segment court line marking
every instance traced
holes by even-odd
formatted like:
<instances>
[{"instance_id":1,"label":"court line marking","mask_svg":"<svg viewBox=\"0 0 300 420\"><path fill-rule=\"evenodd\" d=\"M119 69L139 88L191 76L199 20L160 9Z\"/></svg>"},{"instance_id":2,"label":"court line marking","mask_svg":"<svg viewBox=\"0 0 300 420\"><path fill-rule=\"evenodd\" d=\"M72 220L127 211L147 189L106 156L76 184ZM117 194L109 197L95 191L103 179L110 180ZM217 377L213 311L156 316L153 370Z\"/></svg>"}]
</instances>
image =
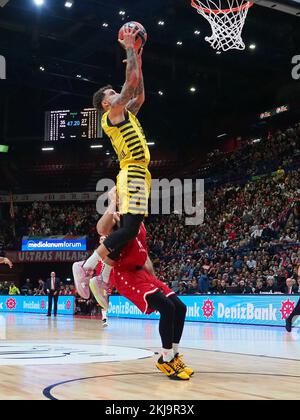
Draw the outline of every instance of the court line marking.
<instances>
[{"instance_id":1,"label":"court line marking","mask_svg":"<svg viewBox=\"0 0 300 420\"><path fill-rule=\"evenodd\" d=\"M258 355L260 354L257 355L246 353L233 352L220 350L214 350L197 348L181 347L183 349L200 351L207 352L219 353L224 354L238 355L243 356L254 357L263 358L289 361L300 362L300 359L285 358L278 356Z\"/></svg>"},{"instance_id":2,"label":"court line marking","mask_svg":"<svg viewBox=\"0 0 300 420\"><path fill-rule=\"evenodd\" d=\"M101 375L89 377L85 377L69 380L63 381L49 386L45 388L42 392L45 397L50 400L60 400L54 396L51 391L55 388L66 384L75 382L79 382L92 379L102 379L115 377L139 375L157 375L162 373L158 372L152 371L154 372L139 372L121 373L106 375ZM195 374L208 375L241 375L239 376L247 375L256 376L286 378L293 378L300 379L300 376L295 375L275 374L251 372L219 372L221 371L215 372L211 371L207 372L199 371L195 371ZM266 399L271 399L268 397L263 397ZM252 395L250 394L245 394L246 395Z\"/></svg>"}]
</instances>

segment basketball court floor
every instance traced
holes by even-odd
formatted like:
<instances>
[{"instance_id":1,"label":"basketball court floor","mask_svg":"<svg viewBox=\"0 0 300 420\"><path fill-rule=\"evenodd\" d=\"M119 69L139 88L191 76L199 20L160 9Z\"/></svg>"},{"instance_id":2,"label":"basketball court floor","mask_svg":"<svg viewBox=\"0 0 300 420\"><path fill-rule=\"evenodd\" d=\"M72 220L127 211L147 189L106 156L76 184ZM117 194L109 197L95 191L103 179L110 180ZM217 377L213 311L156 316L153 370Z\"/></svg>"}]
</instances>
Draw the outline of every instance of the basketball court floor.
<instances>
[{"instance_id":1,"label":"basketball court floor","mask_svg":"<svg viewBox=\"0 0 300 420\"><path fill-rule=\"evenodd\" d=\"M283 328L214 324L187 323L182 343L182 351L186 360L195 370L195 376L188 382L171 381L156 369L155 364L160 345L158 333L158 322L127 319L110 319L108 328L104 329L100 321L95 319L81 319L60 316L50 319L42 315L28 314L5 314L0 317L0 399L69 400L97 399L110 400L157 400L244 399L298 399L300 386L300 329L296 329L289 335Z\"/></svg>"}]
</instances>

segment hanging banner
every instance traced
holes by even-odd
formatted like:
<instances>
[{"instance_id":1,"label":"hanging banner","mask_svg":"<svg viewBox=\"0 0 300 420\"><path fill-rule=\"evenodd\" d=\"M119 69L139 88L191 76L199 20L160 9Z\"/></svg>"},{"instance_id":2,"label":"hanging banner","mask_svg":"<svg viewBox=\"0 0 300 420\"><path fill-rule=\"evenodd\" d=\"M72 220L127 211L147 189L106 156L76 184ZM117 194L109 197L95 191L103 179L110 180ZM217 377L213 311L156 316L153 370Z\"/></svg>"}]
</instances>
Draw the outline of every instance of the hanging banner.
<instances>
[{"instance_id":1,"label":"hanging banner","mask_svg":"<svg viewBox=\"0 0 300 420\"><path fill-rule=\"evenodd\" d=\"M26 252L6 251L6 257L10 259L14 264L21 263L47 263L51 262L60 263L70 263L78 261L82 261L88 258L91 252L84 252L74 251L75 252L68 251L54 251L46 252L48 251L38 252L35 251L31 252Z\"/></svg>"},{"instance_id":2,"label":"hanging banner","mask_svg":"<svg viewBox=\"0 0 300 420\"><path fill-rule=\"evenodd\" d=\"M101 193L99 192L76 192L72 193L51 193L37 194L33 194L13 195L12 198L14 205L15 203L46 202L62 202L83 201L81 202L87 201L91 201L96 202L96 201ZM10 195L0 195L0 203L10 203Z\"/></svg>"}]
</instances>

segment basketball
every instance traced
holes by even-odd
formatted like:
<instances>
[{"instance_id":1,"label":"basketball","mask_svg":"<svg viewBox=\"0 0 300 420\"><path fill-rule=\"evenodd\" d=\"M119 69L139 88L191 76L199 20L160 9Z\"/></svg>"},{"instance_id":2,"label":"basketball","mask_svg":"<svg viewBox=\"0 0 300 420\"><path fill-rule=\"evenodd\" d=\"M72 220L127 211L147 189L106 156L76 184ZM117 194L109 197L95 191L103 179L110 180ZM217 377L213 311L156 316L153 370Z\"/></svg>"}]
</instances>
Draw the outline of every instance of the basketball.
<instances>
[{"instance_id":1,"label":"basketball","mask_svg":"<svg viewBox=\"0 0 300 420\"><path fill-rule=\"evenodd\" d=\"M124 36L123 31L124 31L124 27L128 26L132 28L139 29L139 31L136 37L135 48L136 51L139 51L145 44L147 40L147 33L143 25L137 22L131 21L133 22L128 22L122 26L120 30L118 35L118 39L123 40Z\"/></svg>"}]
</instances>

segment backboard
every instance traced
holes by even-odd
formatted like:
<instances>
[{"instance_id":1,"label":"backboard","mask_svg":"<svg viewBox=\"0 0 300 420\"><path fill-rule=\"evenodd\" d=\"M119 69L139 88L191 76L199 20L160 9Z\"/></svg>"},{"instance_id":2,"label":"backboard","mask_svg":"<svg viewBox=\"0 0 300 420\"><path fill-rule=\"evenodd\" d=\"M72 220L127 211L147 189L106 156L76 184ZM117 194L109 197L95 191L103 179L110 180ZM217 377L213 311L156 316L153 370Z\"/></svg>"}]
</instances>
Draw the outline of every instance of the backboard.
<instances>
[{"instance_id":1,"label":"backboard","mask_svg":"<svg viewBox=\"0 0 300 420\"><path fill-rule=\"evenodd\" d=\"M300 17L300 0L253 0L256 4L276 10L294 15Z\"/></svg>"}]
</instances>

